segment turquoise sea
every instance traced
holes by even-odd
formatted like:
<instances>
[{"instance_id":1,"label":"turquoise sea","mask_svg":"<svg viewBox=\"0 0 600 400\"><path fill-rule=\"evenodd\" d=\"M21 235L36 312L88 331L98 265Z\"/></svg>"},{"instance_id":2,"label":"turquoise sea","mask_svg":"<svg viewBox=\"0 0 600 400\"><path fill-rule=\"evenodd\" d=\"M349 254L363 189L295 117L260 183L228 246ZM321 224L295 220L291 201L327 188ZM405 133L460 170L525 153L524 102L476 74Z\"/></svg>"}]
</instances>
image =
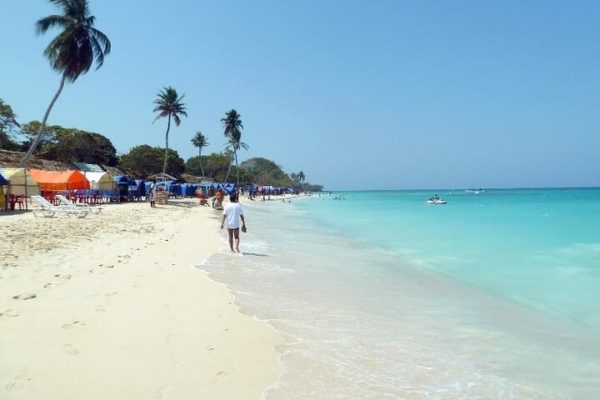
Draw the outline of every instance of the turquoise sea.
<instances>
[{"instance_id":1,"label":"turquoise sea","mask_svg":"<svg viewBox=\"0 0 600 400\"><path fill-rule=\"evenodd\" d=\"M443 190L436 192L449 202L445 205L427 205L426 200L436 191L372 191L325 194L308 199L293 199L291 203L258 201L244 206L250 232L242 237L242 256L230 255L223 241L223 251L202 263L213 279L225 283L235 294L241 311L266 322L282 333L285 342L280 348L282 373L277 381L262 394L267 399L600 399L600 189L521 189L517 190L489 190L481 194Z\"/></svg>"}]
</instances>

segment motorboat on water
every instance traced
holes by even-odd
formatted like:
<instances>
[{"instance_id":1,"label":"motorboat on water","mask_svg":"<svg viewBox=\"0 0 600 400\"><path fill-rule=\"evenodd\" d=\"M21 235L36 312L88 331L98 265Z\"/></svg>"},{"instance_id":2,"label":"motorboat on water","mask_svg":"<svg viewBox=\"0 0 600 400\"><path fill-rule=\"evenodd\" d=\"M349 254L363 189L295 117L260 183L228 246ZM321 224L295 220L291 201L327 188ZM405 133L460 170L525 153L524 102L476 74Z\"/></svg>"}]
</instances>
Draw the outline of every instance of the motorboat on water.
<instances>
[{"instance_id":1,"label":"motorboat on water","mask_svg":"<svg viewBox=\"0 0 600 400\"><path fill-rule=\"evenodd\" d=\"M485 193L486 190L481 188L477 189L465 189L465 192L470 193L476 194L480 194Z\"/></svg>"}]
</instances>

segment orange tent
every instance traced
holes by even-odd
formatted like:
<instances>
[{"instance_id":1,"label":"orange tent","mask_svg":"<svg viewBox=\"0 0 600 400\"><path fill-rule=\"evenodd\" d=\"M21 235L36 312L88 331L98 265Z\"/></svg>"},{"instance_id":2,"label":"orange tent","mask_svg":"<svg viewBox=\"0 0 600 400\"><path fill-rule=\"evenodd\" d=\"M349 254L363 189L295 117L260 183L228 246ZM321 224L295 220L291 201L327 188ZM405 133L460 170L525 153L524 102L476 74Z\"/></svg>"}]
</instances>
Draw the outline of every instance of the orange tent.
<instances>
[{"instance_id":1,"label":"orange tent","mask_svg":"<svg viewBox=\"0 0 600 400\"><path fill-rule=\"evenodd\" d=\"M30 172L31 176L35 179L39 186L41 191L56 191L65 190L86 189L90 189L90 185L89 182L81 172L77 171L50 171L31 169Z\"/></svg>"}]
</instances>

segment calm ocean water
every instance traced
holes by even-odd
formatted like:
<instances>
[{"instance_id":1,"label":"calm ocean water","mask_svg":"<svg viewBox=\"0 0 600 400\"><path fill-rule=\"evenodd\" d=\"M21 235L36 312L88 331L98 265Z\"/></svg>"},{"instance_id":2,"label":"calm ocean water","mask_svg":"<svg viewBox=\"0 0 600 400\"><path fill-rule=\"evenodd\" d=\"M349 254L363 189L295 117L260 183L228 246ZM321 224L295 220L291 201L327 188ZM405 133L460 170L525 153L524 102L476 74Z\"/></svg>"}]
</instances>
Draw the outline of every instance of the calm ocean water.
<instances>
[{"instance_id":1,"label":"calm ocean water","mask_svg":"<svg viewBox=\"0 0 600 400\"><path fill-rule=\"evenodd\" d=\"M244 206L250 232L242 238L243 257L229 255L225 249L202 264L215 280L225 283L234 293L243 312L265 321L281 332L287 342L280 347L282 375L264 394L264 399L600 399L600 189L535 190L488 190L484 194L438 191L448 205L427 205L425 201L433 192L409 191L350 192L333 196Z\"/></svg>"}]
</instances>

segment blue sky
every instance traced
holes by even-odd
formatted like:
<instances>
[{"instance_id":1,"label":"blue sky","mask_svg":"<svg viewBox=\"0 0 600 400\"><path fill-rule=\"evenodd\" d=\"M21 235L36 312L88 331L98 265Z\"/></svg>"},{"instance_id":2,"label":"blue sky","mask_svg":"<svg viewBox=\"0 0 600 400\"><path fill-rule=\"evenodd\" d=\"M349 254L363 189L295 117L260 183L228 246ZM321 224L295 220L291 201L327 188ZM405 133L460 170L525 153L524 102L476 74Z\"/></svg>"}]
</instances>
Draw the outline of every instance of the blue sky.
<instances>
[{"instance_id":1,"label":"blue sky","mask_svg":"<svg viewBox=\"0 0 600 400\"><path fill-rule=\"evenodd\" d=\"M212 144L204 152L221 151L225 144L220 119L228 109L237 108L244 123L243 140L251 147L240 160L260 155L275 161L288 172L303 171L311 182L324 184L328 189L366 189L561 186L600 186L600 23L600 2L556 1L294 1L90 0L92 13L97 17L97 27L110 37L114 49L100 70L90 72L65 89L48 122L102 133L111 139L120 154L141 143L164 147L165 120L153 123L153 100L162 87L171 85L184 94L190 116L171 132L170 144L185 159L198 153L189 140L200 129ZM50 68L42 53L55 32L36 37L34 21L57 11L45 0L3 2L0 18L0 33L4 39L0 68L0 96L12 106L22 122L41 118L59 83L59 75Z\"/></svg>"}]
</instances>

